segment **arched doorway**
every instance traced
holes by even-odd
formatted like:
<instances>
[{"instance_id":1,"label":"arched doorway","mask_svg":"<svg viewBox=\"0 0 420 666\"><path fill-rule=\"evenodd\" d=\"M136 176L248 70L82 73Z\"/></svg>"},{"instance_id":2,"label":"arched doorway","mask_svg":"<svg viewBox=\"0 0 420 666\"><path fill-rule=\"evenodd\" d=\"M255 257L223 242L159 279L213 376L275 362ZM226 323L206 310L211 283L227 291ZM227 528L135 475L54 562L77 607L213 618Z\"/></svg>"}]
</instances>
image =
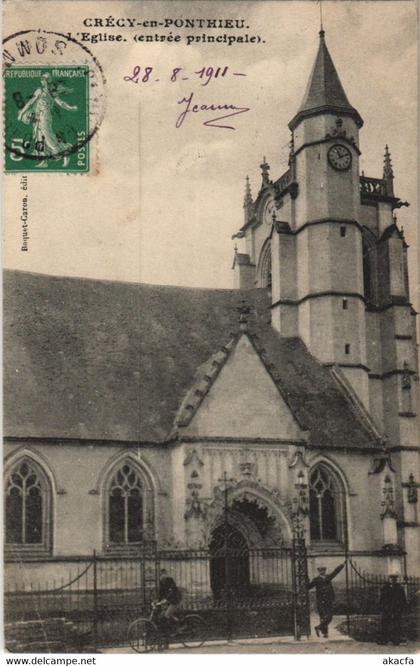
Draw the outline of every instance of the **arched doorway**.
<instances>
[{"instance_id":1,"label":"arched doorway","mask_svg":"<svg viewBox=\"0 0 420 666\"><path fill-rule=\"evenodd\" d=\"M307 590L307 564L305 547L296 550L290 539L290 530L279 501L271 496L261 485L248 481L234 485L227 493L215 493L215 500L208 513L207 552L207 582L212 594L212 604L225 614L218 617L226 619L227 635L267 635L281 633L309 634L309 604ZM297 610L297 595L299 595L299 614Z\"/></svg>"},{"instance_id":2,"label":"arched doorway","mask_svg":"<svg viewBox=\"0 0 420 666\"><path fill-rule=\"evenodd\" d=\"M227 589L235 596L246 596L258 594L261 588L272 583L268 570L271 555L269 549L284 547L284 536L278 520L263 502L248 491L232 495L227 505L218 504L219 510L213 520L208 542L210 559L210 585L215 598L220 598ZM274 577L278 579L279 573Z\"/></svg>"},{"instance_id":3,"label":"arched doorway","mask_svg":"<svg viewBox=\"0 0 420 666\"><path fill-rule=\"evenodd\" d=\"M248 594L250 582L249 548L246 540L242 533L232 525L226 521L214 529L209 546L210 556L210 583L213 594L216 599L221 598L225 590L229 589L235 596Z\"/></svg>"}]
</instances>

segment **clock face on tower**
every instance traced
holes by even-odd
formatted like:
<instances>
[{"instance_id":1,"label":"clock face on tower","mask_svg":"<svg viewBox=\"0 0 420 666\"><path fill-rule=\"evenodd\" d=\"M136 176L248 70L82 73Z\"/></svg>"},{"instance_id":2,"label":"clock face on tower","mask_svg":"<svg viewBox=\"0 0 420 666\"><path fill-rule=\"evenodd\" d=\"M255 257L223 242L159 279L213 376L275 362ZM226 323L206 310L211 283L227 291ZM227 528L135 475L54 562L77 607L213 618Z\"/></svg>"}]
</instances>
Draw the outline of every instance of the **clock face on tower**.
<instances>
[{"instance_id":1,"label":"clock face on tower","mask_svg":"<svg viewBox=\"0 0 420 666\"><path fill-rule=\"evenodd\" d=\"M349 149L345 146L338 144L334 144L328 151L328 160L331 166L335 169L339 171L344 171L350 168L352 161L352 155Z\"/></svg>"},{"instance_id":2,"label":"clock face on tower","mask_svg":"<svg viewBox=\"0 0 420 666\"><path fill-rule=\"evenodd\" d=\"M263 221L268 225L272 225L273 221L273 214L275 213L276 207L273 199L269 199L265 206L263 214Z\"/></svg>"}]
</instances>

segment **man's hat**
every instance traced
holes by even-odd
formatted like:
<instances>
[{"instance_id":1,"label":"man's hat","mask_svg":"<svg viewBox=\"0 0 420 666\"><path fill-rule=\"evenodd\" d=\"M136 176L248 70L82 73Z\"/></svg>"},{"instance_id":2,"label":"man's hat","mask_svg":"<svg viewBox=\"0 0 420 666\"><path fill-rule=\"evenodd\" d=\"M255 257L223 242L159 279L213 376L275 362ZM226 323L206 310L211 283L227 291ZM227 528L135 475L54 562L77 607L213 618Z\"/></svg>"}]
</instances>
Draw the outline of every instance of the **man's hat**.
<instances>
[{"instance_id":1,"label":"man's hat","mask_svg":"<svg viewBox=\"0 0 420 666\"><path fill-rule=\"evenodd\" d=\"M319 573L325 573L327 569L325 566L320 566L322 567L318 567L317 569Z\"/></svg>"}]
</instances>

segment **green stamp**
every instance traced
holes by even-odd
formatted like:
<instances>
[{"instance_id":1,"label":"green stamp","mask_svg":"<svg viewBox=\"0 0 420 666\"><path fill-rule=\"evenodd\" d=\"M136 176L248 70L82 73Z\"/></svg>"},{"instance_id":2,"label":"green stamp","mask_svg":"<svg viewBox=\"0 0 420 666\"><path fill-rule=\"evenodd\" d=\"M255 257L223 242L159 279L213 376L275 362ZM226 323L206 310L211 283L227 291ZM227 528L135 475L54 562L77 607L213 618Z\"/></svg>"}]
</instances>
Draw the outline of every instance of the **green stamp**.
<instances>
[{"instance_id":1,"label":"green stamp","mask_svg":"<svg viewBox=\"0 0 420 666\"><path fill-rule=\"evenodd\" d=\"M89 66L15 66L11 65L4 71L5 139L5 172L88 172L89 166Z\"/></svg>"}]
</instances>

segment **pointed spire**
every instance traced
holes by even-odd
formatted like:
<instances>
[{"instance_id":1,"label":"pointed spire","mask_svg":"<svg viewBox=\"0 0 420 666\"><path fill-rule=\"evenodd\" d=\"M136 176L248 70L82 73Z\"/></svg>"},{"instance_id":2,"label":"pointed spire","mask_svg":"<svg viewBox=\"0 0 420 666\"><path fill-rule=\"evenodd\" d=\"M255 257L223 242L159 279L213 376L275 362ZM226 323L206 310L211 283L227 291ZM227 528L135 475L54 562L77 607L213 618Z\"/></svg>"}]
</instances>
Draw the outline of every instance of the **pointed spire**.
<instances>
[{"instance_id":1,"label":"pointed spire","mask_svg":"<svg viewBox=\"0 0 420 666\"><path fill-rule=\"evenodd\" d=\"M246 177L245 191L244 198L244 207L247 207L253 204L252 194L250 185L250 181L248 175Z\"/></svg>"},{"instance_id":2,"label":"pointed spire","mask_svg":"<svg viewBox=\"0 0 420 666\"><path fill-rule=\"evenodd\" d=\"M262 182L263 186L268 184L270 183L269 174L270 167L268 163L266 162L266 158L264 155L262 164L260 165L262 176Z\"/></svg>"},{"instance_id":3,"label":"pointed spire","mask_svg":"<svg viewBox=\"0 0 420 666\"><path fill-rule=\"evenodd\" d=\"M394 192L393 187L393 181L394 177L392 165L391 158L388 147L386 144L385 149L384 158L383 175L383 179L386 183L387 193L389 196L393 196Z\"/></svg>"},{"instance_id":4,"label":"pointed spire","mask_svg":"<svg viewBox=\"0 0 420 666\"><path fill-rule=\"evenodd\" d=\"M251 219L253 218L254 214L254 203L252 197L252 195L249 178L247 175L246 178L245 189L243 206L244 212L244 225L248 224ZM241 237L245 234L242 233L242 236L237 235L237 237Z\"/></svg>"},{"instance_id":5,"label":"pointed spire","mask_svg":"<svg viewBox=\"0 0 420 666\"><path fill-rule=\"evenodd\" d=\"M292 130L291 134L291 138L289 144L289 155L288 162L289 166L290 166L295 157L294 155L295 147L294 138L294 134Z\"/></svg>"},{"instance_id":6,"label":"pointed spire","mask_svg":"<svg viewBox=\"0 0 420 666\"><path fill-rule=\"evenodd\" d=\"M303 118L328 112L338 113L342 115L353 117L359 128L363 125L363 121L359 113L349 102L341 83L325 41L325 32L321 24L321 29L319 33L320 40L318 52L315 61L308 83L303 100L298 112L288 125L292 131Z\"/></svg>"},{"instance_id":7,"label":"pointed spire","mask_svg":"<svg viewBox=\"0 0 420 666\"><path fill-rule=\"evenodd\" d=\"M383 176L384 179L389 177L393 178L393 172L391 158L388 146L387 144L385 147L384 159L384 163Z\"/></svg>"},{"instance_id":8,"label":"pointed spire","mask_svg":"<svg viewBox=\"0 0 420 666\"><path fill-rule=\"evenodd\" d=\"M295 148L294 133L292 130L291 135L291 139L289 143L289 151L288 164L290 171L290 175L292 183L296 180L296 165Z\"/></svg>"}]
</instances>

